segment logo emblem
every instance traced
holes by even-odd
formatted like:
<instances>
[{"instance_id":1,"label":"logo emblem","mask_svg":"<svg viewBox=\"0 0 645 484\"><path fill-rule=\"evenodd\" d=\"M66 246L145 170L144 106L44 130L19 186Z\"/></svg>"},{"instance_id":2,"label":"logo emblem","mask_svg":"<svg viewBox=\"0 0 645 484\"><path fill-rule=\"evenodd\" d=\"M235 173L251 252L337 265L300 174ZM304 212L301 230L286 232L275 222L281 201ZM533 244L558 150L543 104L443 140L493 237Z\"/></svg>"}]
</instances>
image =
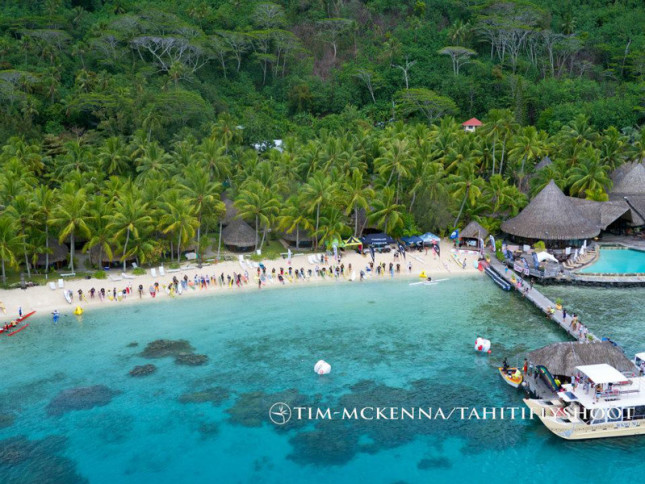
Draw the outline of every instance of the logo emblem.
<instances>
[{"instance_id":1,"label":"logo emblem","mask_svg":"<svg viewBox=\"0 0 645 484\"><path fill-rule=\"evenodd\" d=\"M290 420L291 416L291 408L286 403L282 402L278 402L273 404L269 410L269 415L270 419L274 424L279 425L284 425Z\"/></svg>"}]
</instances>

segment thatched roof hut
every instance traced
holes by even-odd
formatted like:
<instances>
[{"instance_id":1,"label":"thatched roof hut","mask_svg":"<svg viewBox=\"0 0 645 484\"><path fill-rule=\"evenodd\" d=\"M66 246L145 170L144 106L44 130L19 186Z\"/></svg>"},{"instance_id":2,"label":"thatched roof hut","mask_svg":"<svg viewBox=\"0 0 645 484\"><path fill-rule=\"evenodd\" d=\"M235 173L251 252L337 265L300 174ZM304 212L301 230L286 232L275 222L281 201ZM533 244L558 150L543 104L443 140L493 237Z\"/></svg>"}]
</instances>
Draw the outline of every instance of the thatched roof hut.
<instances>
[{"instance_id":1,"label":"thatched roof hut","mask_svg":"<svg viewBox=\"0 0 645 484\"><path fill-rule=\"evenodd\" d=\"M233 219L222 231L222 242L231 250L248 251L254 249L256 242L256 233L254 229L241 219Z\"/></svg>"},{"instance_id":2,"label":"thatched roof hut","mask_svg":"<svg viewBox=\"0 0 645 484\"><path fill-rule=\"evenodd\" d=\"M555 240L580 240L595 237L600 233L600 229L583 215L569 197L565 196L552 179L549 184L539 193L535 197L517 216L506 221L502 224L501 229L508 234L525 239L550 241Z\"/></svg>"},{"instance_id":3,"label":"thatched roof hut","mask_svg":"<svg viewBox=\"0 0 645 484\"><path fill-rule=\"evenodd\" d=\"M534 366L543 365L554 375L569 377L574 375L576 366L606 363L614 367L621 372L630 373L636 370L631 360L627 358L620 348L607 341L590 343L574 342L564 342L552 344L536 350L529 353L527 358Z\"/></svg>"},{"instance_id":4,"label":"thatched roof hut","mask_svg":"<svg viewBox=\"0 0 645 484\"><path fill-rule=\"evenodd\" d=\"M577 198L570 197L571 200L588 220L595 224L599 229L604 230L614 222L629 212L629 207L625 201L613 201L601 202Z\"/></svg>"},{"instance_id":5,"label":"thatched roof hut","mask_svg":"<svg viewBox=\"0 0 645 484\"><path fill-rule=\"evenodd\" d=\"M221 200L225 204L226 210L225 214L222 220L222 226L226 226L232 222L238 215L238 209L234 206L234 202L228 198L224 195L222 195Z\"/></svg>"},{"instance_id":6,"label":"thatched roof hut","mask_svg":"<svg viewBox=\"0 0 645 484\"><path fill-rule=\"evenodd\" d=\"M51 252L48 259L50 265L66 261L69 254L69 247L65 244L61 244L55 239L49 239L49 248ZM42 253L44 254L39 254L37 260L35 264L38 267L44 267L46 263L46 254Z\"/></svg>"},{"instance_id":7,"label":"thatched roof hut","mask_svg":"<svg viewBox=\"0 0 645 484\"><path fill-rule=\"evenodd\" d=\"M472 221L461 231L460 236L462 238L466 238L477 239L484 238L488 235L488 231L477 222L476 221Z\"/></svg>"},{"instance_id":8,"label":"thatched roof hut","mask_svg":"<svg viewBox=\"0 0 645 484\"><path fill-rule=\"evenodd\" d=\"M295 229L291 232L283 232L282 237L289 245L296 246L296 242L300 246L309 247L313 242L313 238L310 232L307 230L300 228L297 234Z\"/></svg>"},{"instance_id":9,"label":"thatched roof hut","mask_svg":"<svg viewBox=\"0 0 645 484\"><path fill-rule=\"evenodd\" d=\"M534 168L534 172L537 172L542 169L552 164L552 160L547 156L545 156Z\"/></svg>"},{"instance_id":10,"label":"thatched roof hut","mask_svg":"<svg viewBox=\"0 0 645 484\"><path fill-rule=\"evenodd\" d=\"M630 163L622 166L616 170L613 176L614 185L610 194L610 200L618 202L624 202L627 206L630 212L628 219L631 225L636 226L640 226L645 225L645 165L642 163Z\"/></svg>"}]
</instances>

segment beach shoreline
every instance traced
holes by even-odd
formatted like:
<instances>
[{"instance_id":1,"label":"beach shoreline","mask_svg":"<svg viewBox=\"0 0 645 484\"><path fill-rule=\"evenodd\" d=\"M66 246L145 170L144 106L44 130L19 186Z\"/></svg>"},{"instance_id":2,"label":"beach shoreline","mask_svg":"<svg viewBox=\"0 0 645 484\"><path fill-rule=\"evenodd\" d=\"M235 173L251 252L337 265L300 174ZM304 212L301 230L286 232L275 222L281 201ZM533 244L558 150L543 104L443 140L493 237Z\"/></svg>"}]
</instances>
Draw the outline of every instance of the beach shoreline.
<instances>
[{"instance_id":1,"label":"beach shoreline","mask_svg":"<svg viewBox=\"0 0 645 484\"><path fill-rule=\"evenodd\" d=\"M121 278L121 272L115 272L121 280L89 278L65 280L63 289L52 290L46 285L20 289L0 289L0 299L7 309L1 324L18 318L18 308L22 309L23 315L34 310L38 316L58 310L61 315L72 314L78 305L85 312L100 308L107 309L115 305L130 305L139 302L154 302L158 300L171 300L176 297L215 296L221 294L233 294L240 291L272 290L291 286L340 284L345 283L361 283L359 273L369 265L371 257L352 252L344 255L341 261L345 266L345 275L338 278L328 274L325 278L314 275L303 280L294 277L292 283L286 279L284 285L276 280L268 282L258 289L255 269L247 268L250 282L239 287L234 284L230 287L210 284L210 276L230 275L244 273L239 261L229 261L182 269L153 277L149 268L145 275L133 276L129 273L130 278ZM445 250L439 258L430 252L426 255L422 252L408 252L406 259L394 259L393 252L375 255L375 266L382 262L386 262L386 271L382 275L370 274L364 282L376 280L400 279L418 280L421 272L432 278L471 275L479 272L475 266L479 253L472 251L460 251L458 258L467 260L465 268L456 265L450 250ZM185 289L181 295L169 295L165 289L175 277L181 281L185 275L192 282L195 276L209 278L209 285L205 288ZM114 288L117 293L131 284L132 292L120 301L101 300L97 294L94 299L90 298L90 288L105 288L107 294L111 294ZM287 273L289 266L287 259L264 260L267 276L275 268L278 274L282 267ZM306 275L309 268L313 271L316 265L309 263L306 257L292 257L291 267L295 270L303 267ZM389 272L389 262L401 264L400 272L395 272L393 278ZM63 296L65 290L71 290L74 296L72 304L68 304ZM159 291L154 299L149 292L149 288L159 282ZM356 274L355 280L351 282L348 268L350 263ZM318 264L319 268L335 265L331 258L327 264ZM83 291L86 301L79 301L78 289ZM138 286L143 285L143 297L139 297ZM408 262L412 262L412 271L408 269Z\"/></svg>"}]
</instances>

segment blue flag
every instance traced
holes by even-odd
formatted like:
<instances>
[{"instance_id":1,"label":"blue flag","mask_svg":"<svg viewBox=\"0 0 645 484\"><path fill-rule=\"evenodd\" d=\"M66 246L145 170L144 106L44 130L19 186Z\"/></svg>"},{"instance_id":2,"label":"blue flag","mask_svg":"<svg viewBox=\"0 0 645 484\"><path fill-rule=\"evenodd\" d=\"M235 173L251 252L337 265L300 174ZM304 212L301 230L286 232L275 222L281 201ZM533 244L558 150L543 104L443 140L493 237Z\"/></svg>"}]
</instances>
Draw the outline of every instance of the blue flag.
<instances>
[{"instance_id":1,"label":"blue flag","mask_svg":"<svg viewBox=\"0 0 645 484\"><path fill-rule=\"evenodd\" d=\"M451 234L449 238L452 239L457 239L459 236L459 231L460 230L456 229Z\"/></svg>"}]
</instances>

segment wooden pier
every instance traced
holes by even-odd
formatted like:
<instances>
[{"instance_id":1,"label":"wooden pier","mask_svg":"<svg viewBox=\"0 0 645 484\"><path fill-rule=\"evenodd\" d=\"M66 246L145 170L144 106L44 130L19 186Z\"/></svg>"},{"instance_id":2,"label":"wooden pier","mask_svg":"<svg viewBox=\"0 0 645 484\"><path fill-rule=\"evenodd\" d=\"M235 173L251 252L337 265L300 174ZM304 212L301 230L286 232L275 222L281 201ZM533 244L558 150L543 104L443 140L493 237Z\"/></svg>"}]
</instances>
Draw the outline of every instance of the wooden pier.
<instances>
[{"instance_id":1,"label":"wooden pier","mask_svg":"<svg viewBox=\"0 0 645 484\"><path fill-rule=\"evenodd\" d=\"M552 313L548 312L548 308L556 309L555 303L549 299L536 289L510 268L508 268L504 265L496 258L494 253L490 253L490 268L503 279L510 283L512 287L523 295L526 299L532 303L553 321L555 322L572 337L577 340L581 339L577 332L572 330L572 316L568 314L566 318L563 318L563 310L556 310ZM589 331L586 338L591 342L600 340ZM516 282L521 281L522 285L519 289ZM514 284L512 280L513 275L516 281Z\"/></svg>"}]
</instances>

